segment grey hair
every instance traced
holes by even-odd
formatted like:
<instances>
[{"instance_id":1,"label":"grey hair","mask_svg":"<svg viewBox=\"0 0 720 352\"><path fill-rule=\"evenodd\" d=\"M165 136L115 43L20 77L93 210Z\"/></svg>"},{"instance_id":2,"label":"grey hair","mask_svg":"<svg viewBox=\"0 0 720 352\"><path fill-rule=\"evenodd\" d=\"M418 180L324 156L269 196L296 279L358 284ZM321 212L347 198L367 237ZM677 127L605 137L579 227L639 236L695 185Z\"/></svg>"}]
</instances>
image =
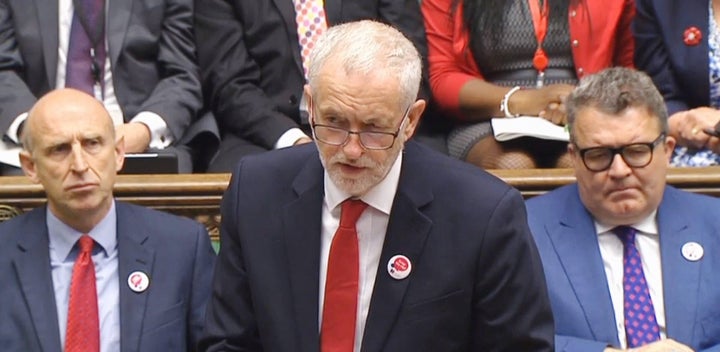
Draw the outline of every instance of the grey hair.
<instances>
[{"instance_id":1,"label":"grey hair","mask_svg":"<svg viewBox=\"0 0 720 352\"><path fill-rule=\"evenodd\" d=\"M339 61L347 74L354 73L365 75L376 72L394 76L398 79L401 91L400 109L403 110L416 100L420 84L422 64L419 53L412 43L398 30L385 24L369 20L351 22L330 27L317 43L309 58L308 79L312 91L317 91L317 78L324 66L330 59Z\"/></svg>"},{"instance_id":2,"label":"grey hair","mask_svg":"<svg viewBox=\"0 0 720 352\"><path fill-rule=\"evenodd\" d=\"M617 115L630 108L644 108L657 120L662 132L668 133L668 113L663 98L648 75L640 71L622 67L612 67L604 70L596 74L588 76L582 79L579 85L566 99L567 119L570 126L570 139L574 141L574 130L573 125L577 117L577 113L583 109L590 107L611 115Z\"/></svg>"}]
</instances>

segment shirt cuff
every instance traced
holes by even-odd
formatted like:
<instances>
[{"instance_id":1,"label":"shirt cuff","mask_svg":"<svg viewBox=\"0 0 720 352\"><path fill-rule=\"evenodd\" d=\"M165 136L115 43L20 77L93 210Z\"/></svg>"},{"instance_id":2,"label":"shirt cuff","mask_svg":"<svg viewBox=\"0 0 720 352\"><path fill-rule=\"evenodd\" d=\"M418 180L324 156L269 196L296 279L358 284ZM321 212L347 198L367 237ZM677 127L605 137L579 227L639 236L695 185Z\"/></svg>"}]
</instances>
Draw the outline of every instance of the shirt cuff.
<instances>
[{"instance_id":1,"label":"shirt cuff","mask_svg":"<svg viewBox=\"0 0 720 352\"><path fill-rule=\"evenodd\" d=\"M298 128L291 128L291 129L282 134L276 143L274 148L277 149L293 146L299 139L304 137L309 138L304 132Z\"/></svg>"},{"instance_id":2,"label":"shirt cuff","mask_svg":"<svg viewBox=\"0 0 720 352\"><path fill-rule=\"evenodd\" d=\"M130 120L130 122L137 122L145 124L149 129L151 137L149 145L149 149L164 149L172 144L174 138L165 121L156 113L147 111L142 111Z\"/></svg>"},{"instance_id":3,"label":"shirt cuff","mask_svg":"<svg viewBox=\"0 0 720 352\"><path fill-rule=\"evenodd\" d=\"M16 144L21 144L20 139L18 135L18 130L21 124L27 119L28 114L29 113L25 112L16 117L10 126L6 133L7 137Z\"/></svg>"}]
</instances>

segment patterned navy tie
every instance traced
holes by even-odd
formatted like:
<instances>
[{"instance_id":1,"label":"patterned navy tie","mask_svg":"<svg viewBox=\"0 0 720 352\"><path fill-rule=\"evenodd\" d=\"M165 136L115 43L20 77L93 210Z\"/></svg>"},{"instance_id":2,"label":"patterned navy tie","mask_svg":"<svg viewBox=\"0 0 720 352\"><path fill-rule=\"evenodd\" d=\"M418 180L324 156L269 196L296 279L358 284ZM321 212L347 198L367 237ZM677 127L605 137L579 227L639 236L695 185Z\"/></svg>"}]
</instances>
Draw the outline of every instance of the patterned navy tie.
<instances>
[{"instance_id":1,"label":"patterned navy tie","mask_svg":"<svg viewBox=\"0 0 720 352\"><path fill-rule=\"evenodd\" d=\"M654 308L642 267L642 263L640 255L635 244L636 230L628 226L618 226L613 231L623 243L624 247L623 261L624 269L623 281L624 299L624 312L625 328L628 348L638 347L659 340L659 327L657 323Z\"/></svg>"}]
</instances>

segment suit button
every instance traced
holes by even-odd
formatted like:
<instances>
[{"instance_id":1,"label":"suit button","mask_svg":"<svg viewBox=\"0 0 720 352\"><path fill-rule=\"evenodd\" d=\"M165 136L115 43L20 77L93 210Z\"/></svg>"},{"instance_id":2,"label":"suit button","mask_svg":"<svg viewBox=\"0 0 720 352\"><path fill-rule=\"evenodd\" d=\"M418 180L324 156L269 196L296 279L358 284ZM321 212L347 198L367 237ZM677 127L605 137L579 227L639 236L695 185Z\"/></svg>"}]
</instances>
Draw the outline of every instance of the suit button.
<instances>
[{"instance_id":1,"label":"suit button","mask_svg":"<svg viewBox=\"0 0 720 352\"><path fill-rule=\"evenodd\" d=\"M572 46L577 48L579 45L579 41L576 39L572 41Z\"/></svg>"},{"instance_id":2,"label":"suit button","mask_svg":"<svg viewBox=\"0 0 720 352\"><path fill-rule=\"evenodd\" d=\"M584 73L584 69L581 67L577 69L577 72L579 77L583 75Z\"/></svg>"},{"instance_id":3,"label":"suit button","mask_svg":"<svg viewBox=\"0 0 720 352\"><path fill-rule=\"evenodd\" d=\"M297 105L297 99L296 95L291 95L289 99L289 103L292 105Z\"/></svg>"},{"instance_id":4,"label":"suit button","mask_svg":"<svg viewBox=\"0 0 720 352\"><path fill-rule=\"evenodd\" d=\"M576 17L577 12L574 10L573 9L570 13L571 18L572 17Z\"/></svg>"}]
</instances>

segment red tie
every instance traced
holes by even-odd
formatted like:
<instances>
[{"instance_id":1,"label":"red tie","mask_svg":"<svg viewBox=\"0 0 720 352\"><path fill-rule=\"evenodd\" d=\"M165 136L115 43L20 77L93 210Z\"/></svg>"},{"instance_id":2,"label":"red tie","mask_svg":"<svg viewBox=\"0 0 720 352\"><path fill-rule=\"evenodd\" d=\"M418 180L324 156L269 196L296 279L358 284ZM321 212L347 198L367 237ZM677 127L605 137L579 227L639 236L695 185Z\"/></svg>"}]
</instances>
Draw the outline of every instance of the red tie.
<instances>
[{"instance_id":1,"label":"red tie","mask_svg":"<svg viewBox=\"0 0 720 352\"><path fill-rule=\"evenodd\" d=\"M358 289L359 261L357 233L355 224L362 213L368 205L362 201L349 199L342 203L340 224L333 238L329 256L325 291L321 333L321 352L352 352L354 347Z\"/></svg>"},{"instance_id":2,"label":"red tie","mask_svg":"<svg viewBox=\"0 0 720 352\"><path fill-rule=\"evenodd\" d=\"M91 255L94 242L88 235L84 235L78 240L80 252L74 264L70 290L65 347L65 352L99 352L99 325L95 270Z\"/></svg>"}]
</instances>

